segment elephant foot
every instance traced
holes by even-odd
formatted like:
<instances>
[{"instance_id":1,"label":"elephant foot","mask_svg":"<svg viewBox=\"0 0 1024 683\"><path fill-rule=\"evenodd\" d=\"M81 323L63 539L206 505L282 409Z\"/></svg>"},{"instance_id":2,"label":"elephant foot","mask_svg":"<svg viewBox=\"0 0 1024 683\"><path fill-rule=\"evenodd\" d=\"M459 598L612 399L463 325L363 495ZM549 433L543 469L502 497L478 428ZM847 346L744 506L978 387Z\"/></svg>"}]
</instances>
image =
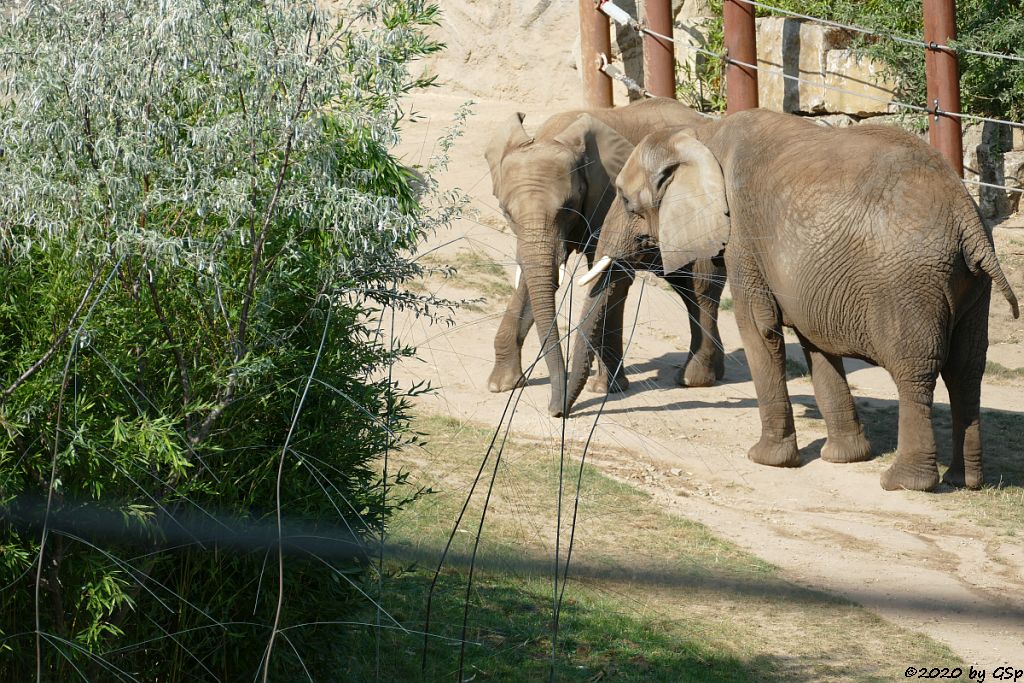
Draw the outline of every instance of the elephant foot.
<instances>
[{"instance_id":1,"label":"elephant foot","mask_svg":"<svg viewBox=\"0 0 1024 683\"><path fill-rule=\"evenodd\" d=\"M898 456L896 462L881 474L881 485L883 489L889 491L898 490L929 491L935 488L939 482L938 471L933 459L929 465L908 465L902 457Z\"/></svg>"},{"instance_id":2,"label":"elephant foot","mask_svg":"<svg viewBox=\"0 0 1024 683\"><path fill-rule=\"evenodd\" d=\"M941 479L943 483L955 488L966 488L972 490L980 489L983 481L982 475L980 471L972 472L966 475L963 469L955 470L952 466Z\"/></svg>"},{"instance_id":3,"label":"elephant foot","mask_svg":"<svg viewBox=\"0 0 1024 683\"><path fill-rule=\"evenodd\" d=\"M821 451L821 458L827 462L836 463L849 463L866 461L873 457L870 445L863 433L858 433L853 435L843 435L835 437L829 436Z\"/></svg>"},{"instance_id":4,"label":"elephant foot","mask_svg":"<svg viewBox=\"0 0 1024 683\"><path fill-rule=\"evenodd\" d=\"M722 375L718 373L715 366L706 364L702 359L692 356L683 369L680 375L679 384L685 387L709 387L714 385L717 379L720 379Z\"/></svg>"},{"instance_id":5,"label":"elephant foot","mask_svg":"<svg viewBox=\"0 0 1024 683\"><path fill-rule=\"evenodd\" d=\"M520 366L509 366L495 365L488 379L488 390L494 393L498 393L511 390L519 387L525 385L525 380Z\"/></svg>"},{"instance_id":6,"label":"elephant foot","mask_svg":"<svg viewBox=\"0 0 1024 683\"><path fill-rule=\"evenodd\" d=\"M559 396L552 396L549 402L548 410L550 417L560 418L569 414L565 407L563 398L560 394Z\"/></svg>"},{"instance_id":7,"label":"elephant foot","mask_svg":"<svg viewBox=\"0 0 1024 683\"><path fill-rule=\"evenodd\" d=\"M626 391L629 387L629 382L624 373L620 373L610 381L606 375L598 375L590 379L586 385L586 389L591 392L601 394L611 394Z\"/></svg>"},{"instance_id":8,"label":"elephant foot","mask_svg":"<svg viewBox=\"0 0 1024 683\"><path fill-rule=\"evenodd\" d=\"M770 440L764 437L748 451L748 458L755 463L776 467L797 467L801 465L795 435L790 435L780 441Z\"/></svg>"}]
</instances>

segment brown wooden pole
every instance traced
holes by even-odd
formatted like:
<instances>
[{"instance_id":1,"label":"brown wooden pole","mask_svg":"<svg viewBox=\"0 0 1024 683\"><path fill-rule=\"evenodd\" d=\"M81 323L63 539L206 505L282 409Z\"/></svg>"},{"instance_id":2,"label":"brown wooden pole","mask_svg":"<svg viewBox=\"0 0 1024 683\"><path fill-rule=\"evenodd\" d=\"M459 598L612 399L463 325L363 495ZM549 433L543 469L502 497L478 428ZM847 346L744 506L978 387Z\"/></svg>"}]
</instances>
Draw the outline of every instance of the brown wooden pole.
<instances>
[{"instance_id":1,"label":"brown wooden pole","mask_svg":"<svg viewBox=\"0 0 1024 683\"><path fill-rule=\"evenodd\" d=\"M945 115L940 112L961 112L958 59L956 53L950 50L927 47L925 52L928 107L936 112L929 116L930 141L950 163L959 176L963 178L963 157L961 120L957 117ZM923 0L924 20L924 41L930 45L949 45L956 37L956 13L955 0Z\"/></svg>"},{"instance_id":2,"label":"brown wooden pole","mask_svg":"<svg viewBox=\"0 0 1024 683\"><path fill-rule=\"evenodd\" d=\"M596 0L579 0L580 31L581 37L581 64L584 95L587 106L594 108L607 108L613 106L611 78L599 70L602 53L610 59L611 55L610 30L608 18L598 10Z\"/></svg>"},{"instance_id":3,"label":"brown wooden pole","mask_svg":"<svg viewBox=\"0 0 1024 683\"><path fill-rule=\"evenodd\" d=\"M643 0L644 23L653 32L665 37L654 36L647 32L643 33L644 76L646 90L656 96L675 98L675 67L672 18L671 13L671 0Z\"/></svg>"},{"instance_id":4,"label":"brown wooden pole","mask_svg":"<svg viewBox=\"0 0 1024 683\"><path fill-rule=\"evenodd\" d=\"M734 63L733 60L752 65L757 65L756 44L756 31L753 6L741 0L723 0L724 45L727 59L726 75L727 113L758 107L758 86L756 69Z\"/></svg>"}]
</instances>

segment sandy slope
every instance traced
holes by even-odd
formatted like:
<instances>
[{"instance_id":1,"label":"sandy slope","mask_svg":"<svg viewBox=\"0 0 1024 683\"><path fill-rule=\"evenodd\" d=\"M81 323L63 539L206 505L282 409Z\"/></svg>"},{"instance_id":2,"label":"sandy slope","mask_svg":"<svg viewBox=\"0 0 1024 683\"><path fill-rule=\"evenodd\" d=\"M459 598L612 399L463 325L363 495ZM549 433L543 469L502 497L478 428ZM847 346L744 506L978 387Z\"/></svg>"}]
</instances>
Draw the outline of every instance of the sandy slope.
<instances>
[{"instance_id":1,"label":"sandy slope","mask_svg":"<svg viewBox=\"0 0 1024 683\"><path fill-rule=\"evenodd\" d=\"M725 383L709 389L682 389L673 383L689 342L684 308L655 278L644 277L631 292L626 319L638 321L626 357L632 390L607 402L595 429L595 442L621 453L596 463L606 472L646 488L673 511L706 524L721 535L784 569L791 579L849 597L897 623L925 632L948 644L969 662L990 668L1006 663L1024 667L1024 540L997 527L972 524L963 510L962 494L884 493L877 480L887 461L835 466L818 458L825 434L807 379L790 381L805 466L785 471L754 465L744 455L759 433L756 399L732 314L722 313L721 329L728 357ZM408 105L424 118L406 126L399 153L409 164L426 164L435 151L434 143L458 106L471 97L477 101L463 137L456 143L448 171L441 174L442 188L459 188L472 197L469 215L429 241L430 258L450 263L468 254L502 264L511 279L514 243L496 209L482 149L496 124L515 110L526 112L528 129L553 112L575 106L577 76L571 64L575 3L545 1L498 3L464 0L441 3L446 13L441 33L452 49L428 66L448 78L441 90L415 96ZM395 332L419 348L419 358L400 367L402 382L429 380L439 391L420 400L420 409L498 426L510 395L489 393L485 387L493 356L492 338L505 302L501 296L458 312L455 327L429 326L422 318L400 317ZM877 452L894 450L895 388L885 371L852 362L847 367L869 436ZM547 376L541 362L516 407L512 430L520 435L558 440L564 423L546 416ZM994 301L992 358L1008 367L1024 367L1024 333L1001 299ZM1021 418L1014 448L1024 456L1024 392L1020 385L986 383L982 404ZM571 442L586 439L601 408L601 399L588 393L564 427ZM432 282L441 296L477 296L464 280ZM564 289L562 334L570 309L578 312L580 299ZM534 358L539 346L532 332L524 353L524 367ZM790 343L791 357L803 360L797 345ZM943 388L939 388L936 404L948 403ZM941 661L906 665L942 667Z\"/></svg>"}]
</instances>

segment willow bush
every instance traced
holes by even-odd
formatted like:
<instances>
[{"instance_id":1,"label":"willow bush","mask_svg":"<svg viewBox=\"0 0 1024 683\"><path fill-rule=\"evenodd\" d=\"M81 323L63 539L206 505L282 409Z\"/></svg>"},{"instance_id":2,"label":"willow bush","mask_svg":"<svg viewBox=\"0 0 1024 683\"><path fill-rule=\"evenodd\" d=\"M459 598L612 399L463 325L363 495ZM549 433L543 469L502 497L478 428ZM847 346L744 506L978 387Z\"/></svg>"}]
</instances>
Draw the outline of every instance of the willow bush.
<instances>
[{"instance_id":1,"label":"willow bush","mask_svg":"<svg viewBox=\"0 0 1024 683\"><path fill-rule=\"evenodd\" d=\"M380 333L384 311L405 306L431 317L447 303L404 291L401 284L420 270L409 254L426 233L449 219L459 204L394 160L403 93L430 84L411 75L410 62L441 47L423 32L438 10L421 0L337 3L330 13L314 0L66 0L22 3L9 12L0 31L0 503L0 677L4 680L254 680L269 658L271 681L330 675L352 627L343 625L365 568L359 557L284 556L279 586L277 547L228 548L196 538L195 526L230 535L247 524L274 531L277 517L311 535L379 538L394 502L385 500L376 459L410 439L407 389L391 381L388 366L414 350ZM56 519L88 520L97 510L115 513L118 524L98 530L44 523Z\"/></svg>"}]
</instances>

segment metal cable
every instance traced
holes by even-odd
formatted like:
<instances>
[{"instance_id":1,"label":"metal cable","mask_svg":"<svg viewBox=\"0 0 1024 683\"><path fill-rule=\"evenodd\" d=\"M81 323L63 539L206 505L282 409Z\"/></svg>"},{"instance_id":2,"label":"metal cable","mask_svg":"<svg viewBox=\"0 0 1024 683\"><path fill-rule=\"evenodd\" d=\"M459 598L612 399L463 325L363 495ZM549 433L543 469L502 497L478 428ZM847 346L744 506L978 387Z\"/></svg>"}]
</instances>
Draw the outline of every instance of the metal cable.
<instances>
[{"instance_id":1,"label":"metal cable","mask_svg":"<svg viewBox=\"0 0 1024 683\"><path fill-rule=\"evenodd\" d=\"M746 3L773 12L795 18L803 19L845 30L888 39L898 43L920 47L928 49L952 52L1019 62L1024 62L1024 56L1010 54L989 52L931 42L926 42L894 34L882 32L867 28L824 19L772 6L756 0L740 0Z\"/></svg>"},{"instance_id":2,"label":"metal cable","mask_svg":"<svg viewBox=\"0 0 1024 683\"><path fill-rule=\"evenodd\" d=\"M605 2L600 9L621 24L626 25L637 31L659 39L677 44L686 49L729 63L749 68L786 79L833 91L851 95L917 113L936 116L943 115L958 119L992 123L1024 130L1024 123L958 112L945 111L936 106L930 108L872 96L836 86L810 80L732 58L724 54L719 54L698 46L676 41L674 38L651 30L610 2ZM965 179L964 183L1019 193L1022 189ZM615 17L608 13L608 4L618 11ZM598 69L611 77L622 80L607 72L604 64ZM634 86L650 97L649 93L630 79ZM742 0L752 4L761 5L755 0ZM611 70L618 71L615 67L611 66ZM837 22L822 22L834 24ZM623 73L622 78L627 78Z\"/></svg>"},{"instance_id":3,"label":"metal cable","mask_svg":"<svg viewBox=\"0 0 1024 683\"><path fill-rule=\"evenodd\" d=\"M611 79L621 82L626 87L629 92L641 95L646 98L657 97L655 95L641 86L633 79L628 76L620 69L615 64L610 62L605 54L601 53L600 57L601 63L599 70L607 75ZM716 119L718 117L703 111L694 110L699 116L710 119Z\"/></svg>"},{"instance_id":4,"label":"metal cable","mask_svg":"<svg viewBox=\"0 0 1024 683\"><path fill-rule=\"evenodd\" d=\"M734 59L722 54L718 54L700 47L677 41L672 37L653 31L609 1L600 6L601 11L623 25L627 25L637 31L681 46L692 51L730 63L781 76L785 79L807 84L827 90L853 95L868 100L886 104L910 111L938 116L943 115L963 120L986 122L1024 129L1024 123L964 113L943 110L936 105L931 108L875 97L836 86L832 86L783 73L773 69L768 69ZM809 16L792 13L792 15L851 30L857 29L863 32L872 33L870 30L818 19ZM913 44L934 49L949 49L942 45L925 43L921 41L911 41ZM776 9L767 5L763 5L755 0L742 0L748 3L770 9ZM895 40L903 41L907 39L890 36Z\"/></svg>"}]
</instances>

